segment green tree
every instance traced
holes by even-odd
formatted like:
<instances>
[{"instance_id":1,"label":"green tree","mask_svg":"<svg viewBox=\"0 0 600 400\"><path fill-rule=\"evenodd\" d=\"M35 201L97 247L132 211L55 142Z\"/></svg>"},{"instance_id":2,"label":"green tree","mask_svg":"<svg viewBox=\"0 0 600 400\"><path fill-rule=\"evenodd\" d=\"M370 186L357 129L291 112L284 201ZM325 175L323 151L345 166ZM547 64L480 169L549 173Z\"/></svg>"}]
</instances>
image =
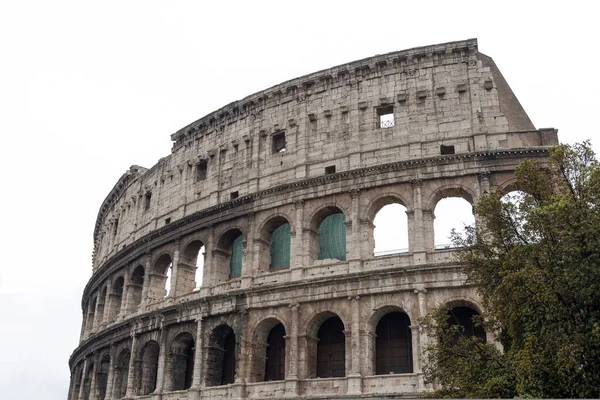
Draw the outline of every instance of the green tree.
<instances>
[{"instance_id":1,"label":"green tree","mask_svg":"<svg viewBox=\"0 0 600 400\"><path fill-rule=\"evenodd\" d=\"M467 282L477 286L485 312L476 322L495 334L503 351L494 344L461 333L461 326L449 325L448 308L441 307L421 321L427 333L434 339L426 349L424 371L427 382L437 382L441 388L431 395L437 397L526 397L553 398L600 397L600 166L588 142L574 145L562 145L550 149L547 163L541 164L534 160L523 161L516 170L516 188L526 193L519 201L506 201L501 198L504 193L489 193L478 199L475 210L479 227L468 227L464 235L453 233L453 243L461 248L457 253L457 260L464 266Z\"/></svg>"}]
</instances>

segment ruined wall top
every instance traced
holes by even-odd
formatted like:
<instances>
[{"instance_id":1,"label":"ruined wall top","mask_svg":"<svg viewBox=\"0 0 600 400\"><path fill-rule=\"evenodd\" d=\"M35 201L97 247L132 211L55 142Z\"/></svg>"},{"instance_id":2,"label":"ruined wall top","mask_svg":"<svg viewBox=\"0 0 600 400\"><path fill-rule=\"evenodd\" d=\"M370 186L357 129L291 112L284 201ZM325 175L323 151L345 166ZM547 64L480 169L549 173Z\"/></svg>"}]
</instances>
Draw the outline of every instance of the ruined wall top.
<instances>
[{"instance_id":1,"label":"ruined wall top","mask_svg":"<svg viewBox=\"0 0 600 400\"><path fill-rule=\"evenodd\" d=\"M140 238L188 215L210 209L282 185L308 181L320 176L372 168L388 163L456 156L508 149L526 148L557 144L556 131L551 129L537 131L492 59L478 52L476 38L380 55L327 69L285 82L226 105L172 134L173 145L171 153L149 169L134 166L120 179L101 206L94 231L94 270L100 268L104 262Z\"/></svg>"}]
</instances>

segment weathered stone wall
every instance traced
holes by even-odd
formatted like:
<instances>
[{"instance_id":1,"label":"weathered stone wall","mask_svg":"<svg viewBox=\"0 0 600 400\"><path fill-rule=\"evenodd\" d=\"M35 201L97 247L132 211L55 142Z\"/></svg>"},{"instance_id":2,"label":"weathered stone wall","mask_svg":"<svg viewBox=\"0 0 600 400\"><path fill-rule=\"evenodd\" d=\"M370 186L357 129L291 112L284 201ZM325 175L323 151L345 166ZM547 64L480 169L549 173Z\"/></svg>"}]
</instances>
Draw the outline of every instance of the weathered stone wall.
<instances>
[{"instance_id":1,"label":"weathered stone wall","mask_svg":"<svg viewBox=\"0 0 600 400\"><path fill-rule=\"evenodd\" d=\"M461 197L473 204L482 193L511 186L516 165L527 157L545 161L548 146L557 143L556 129L536 130L491 59L478 53L475 39L386 54L340 66L289 81L230 104L173 134L173 152L148 170L134 165L118 182L100 208L94 235L94 273L84 291L81 343L70 358L72 381L69 398L83 400L107 392L106 398L131 397L173 399L223 398L340 397L372 395L400 396L426 390L421 371L421 348L429 339L419 330L418 319L440 304L465 304L481 312L475 289L465 284L460 267L453 261L451 249L435 250L433 222L436 203L446 197ZM412 373L375 376L375 329L381 317L396 310L405 313L411 321ZM373 220L379 209L393 202L407 207L409 252L374 257ZM316 336L322 322L337 315L345 326L345 377L316 378ZM343 212L346 226L346 260L318 260L319 224L329 213ZM285 380L263 382L267 333L280 322L285 330ZM269 247L271 231L283 221L291 225L290 267L269 271ZM241 277L228 277L230 241L240 233L244 236ZM215 387L228 354L226 338L234 334L235 382ZM202 247L205 252L202 286L196 283L196 256ZM160 351L155 361L144 348L155 341ZM381 113L392 114L392 123L379 120ZM193 376L185 376L185 365L193 365ZM170 269L171 279L168 294L164 286ZM194 340L194 353L189 354L191 336ZM284 134L286 151L280 151Z\"/></svg>"}]
</instances>

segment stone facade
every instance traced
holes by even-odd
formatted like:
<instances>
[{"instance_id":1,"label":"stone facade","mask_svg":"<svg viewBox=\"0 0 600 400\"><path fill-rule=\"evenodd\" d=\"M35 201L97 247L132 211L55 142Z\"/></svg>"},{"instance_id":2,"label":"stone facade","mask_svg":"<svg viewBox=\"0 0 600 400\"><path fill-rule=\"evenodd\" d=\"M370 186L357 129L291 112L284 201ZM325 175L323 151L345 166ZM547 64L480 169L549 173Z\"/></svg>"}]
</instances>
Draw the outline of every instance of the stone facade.
<instances>
[{"instance_id":1,"label":"stone facade","mask_svg":"<svg viewBox=\"0 0 600 400\"><path fill-rule=\"evenodd\" d=\"M491 58L479 53L474 38L376 56L297 78L227 105L173 134L173 151L150 169L134 166L118 181L100 208L94 233L93 274L83 293L81 342L70 358L71 380L69 400L137 398L160 399L237 399L402 397L427 390L421 371L421 348L429 340L418 327L418 318L443 303L481 310L475 289L466 284L459 265L453 261L452 249L435 249L433 232L434 208L444 197L461 197L473 204L483 192L512 187L515 167L526 158L547 159L547 147L558 143L556 129L536 130ZM382 206L397 202L407 207L409 251L374 257L373 219ZM409 322L403 337L404 373L377 374L382 335L375 334L384 316L394 314ZM343 213L345 230L345 256L320 260L321 224L329 215ZM272 231L289 223L289 267L270 268ZM327 321L343 324L341 345L325 349L326 326ZM241 274L232 276L233 242L241 239ZM335 370L323 373L323 357L335 358L342 357ZM204 257L202 274L196 274L197 258Z\"/></svg>"}]
</instances>

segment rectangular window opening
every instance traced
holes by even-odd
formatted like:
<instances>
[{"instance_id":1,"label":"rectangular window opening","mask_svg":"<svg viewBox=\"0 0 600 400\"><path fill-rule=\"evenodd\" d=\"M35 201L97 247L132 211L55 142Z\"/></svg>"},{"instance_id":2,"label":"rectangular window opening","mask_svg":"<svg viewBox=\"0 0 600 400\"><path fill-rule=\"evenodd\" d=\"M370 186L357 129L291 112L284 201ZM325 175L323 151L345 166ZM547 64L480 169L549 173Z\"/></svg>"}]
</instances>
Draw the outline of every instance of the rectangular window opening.
<instances>
[{"instance_id":1,"label":"rectangular window opening","mask_svg":"<svg viewBox=\"0 0 600 400\"><path fill-rule=\"evenodd\" d=\"M278 153L282 153L286 151L286 143L285 132L281 132L274 134L272 137L272 152L273 154Z\"/></svg>"},{"instance_id":2,"label":"rectangular window opening","mask_svg":"<svg viewBox=\"0 0 600 400\"><path fill-rule=\"evenodd\" d=\"M235 191L230 193L230 200L233 200L239 197L239 192L237 191Z\"/></svg>"},{"instance_id":3,"label":"rectangular window opening","mask_svg":"<svg viewBox=\"0 0 600 400\"><path fill-rule=\"evenodd\" d=\"M150 192L147 192L145 196L145 210L149 210L150 208L151 202L151 198L152 196Z\"/></svg>"},{"instance_id":4,"label":"rectangular window opening","mask_svg":"<svg viewBox=\"0 0 600 400\"><path fill-rule=\"evenodd\" d=\"M196 177L197 181L205 180L207 176L207 161L202 161L197 164L196 171Z\"/></svg>"},{"instance_id":5,"label":"rectangular window opening","mask_svg":"<svg viewBox=\"0 0 600 400\"><path fill-rule=\"evenodd\" d=\"M440 151L441 155L454 154L455 154L455 150L454 145L441 145L440 147Z\"/></svg>"},{"instance_id":6,"label":"rectangular window opening","mask_svg":"<svg viewBox=\"0 0 600 400\"><path fill-rule=\"evenodd\" d=\"M325 167L325 174L332 174L336 172L336 166L334 165L330 166Z\"/></svg>"},{"instance_id":7,"label":"rectangular window opening","mask_svg":"<svg viewBox=\"0 0 600 400\"><path fill-rule=\"evenodd\" d=\"M385 129L386 128L393 128L395 123L394 118L394 113L393 106L389 105L391 106L379 107L377 110L377 114L378 118L379 128Z\"/></svg>"},{"instance_id":8,"label":"rectangular window opening","mask_svg":"<svg viewBox=\"0 0 600 400\"><path fill-rule=\"evenodd\" d=\"M171 218L166 218L165 221L165 225L167 225L171 223Z\"/></svg>"}]
</instances>

